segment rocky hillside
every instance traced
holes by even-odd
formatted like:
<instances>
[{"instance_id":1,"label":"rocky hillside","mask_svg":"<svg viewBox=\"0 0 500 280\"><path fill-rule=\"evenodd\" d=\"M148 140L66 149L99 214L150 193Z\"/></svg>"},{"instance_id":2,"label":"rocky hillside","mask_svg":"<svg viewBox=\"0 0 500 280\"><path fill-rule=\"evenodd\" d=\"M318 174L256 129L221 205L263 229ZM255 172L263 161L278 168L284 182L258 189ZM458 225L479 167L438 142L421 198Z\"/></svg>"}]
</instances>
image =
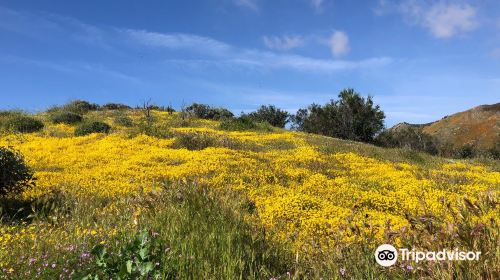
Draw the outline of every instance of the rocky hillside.
<instances>
[{"instance_id":1,"label":"rocky hillside","mask_svg":"<svg viewBox=\"0 0 500 280\"><path fill-rule=\"evenodd\" d=\"M423 126L423 131L441 140L451 143L453 146L458 147L470 144L482 149L489 149L497 145L500 140L500 102L492 105L486 105L478 106L466 111L447 116L440 120Z\"/></svg>"}]
</instances>

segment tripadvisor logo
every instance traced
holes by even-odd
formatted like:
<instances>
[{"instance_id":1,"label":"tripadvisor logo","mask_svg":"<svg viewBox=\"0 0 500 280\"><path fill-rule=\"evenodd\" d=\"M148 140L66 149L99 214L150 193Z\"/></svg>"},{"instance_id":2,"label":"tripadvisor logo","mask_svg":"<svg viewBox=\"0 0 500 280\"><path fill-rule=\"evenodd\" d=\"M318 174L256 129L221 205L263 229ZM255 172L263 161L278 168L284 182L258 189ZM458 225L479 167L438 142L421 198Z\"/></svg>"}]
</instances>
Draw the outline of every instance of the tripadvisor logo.
<instances>
[{"instance_id":1,"label":"tripadvisor logo","mask_svg":"<svg viewBox=\"0 0 500 280\"><path fill-rule=\"evenodd\" d=\"M378 247L375 252L375 258L377 263L382 266L386 267L394 265L396 263L398 255L396 248L391 245L387 244L383 244Z\"/></svg>"},{"instance_id":2,"label":"tripadvisor logo","mask_svg":"<svg viewBox=\"0 0 500 280\"><path fill-rule=\"evenodd\" d=\"M445 249L438 251L427 251L411 250L404 248L397 250L394 246L387 244L383 244L378 247L375 252L375 260L380 265L386 267L394 265L400 256L402 261L413 261L417 263L421 261L478 261L482 252L464 251L459 251L458 249L450 250Z\"/></svg>"}]
</instances>

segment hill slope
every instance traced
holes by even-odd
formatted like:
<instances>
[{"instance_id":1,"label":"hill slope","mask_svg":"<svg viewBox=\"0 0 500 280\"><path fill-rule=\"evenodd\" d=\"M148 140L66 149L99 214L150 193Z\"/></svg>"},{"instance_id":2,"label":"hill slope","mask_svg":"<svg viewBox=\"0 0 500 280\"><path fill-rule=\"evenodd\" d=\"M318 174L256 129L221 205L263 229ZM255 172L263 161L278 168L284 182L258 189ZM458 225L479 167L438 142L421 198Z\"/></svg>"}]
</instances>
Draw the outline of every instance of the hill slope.
<instances>
[{"instance_id":1,"label":"hill slope","mask_svg":"<svg viewBox=\"0 0 500 280\"><path fill-rule=\"evenodd\" d=\"M30 201L54 201L50 215L34 213L34 223L0 224L0 270L10 271L14 279L38 279L71 278L70 271L101 274L102 265L91 264L90 251L97 258L104 248L113 254L101 254L110 267L131 267L126 258L118 258L121 249L152 240L145 266L164 279L242 279L241 275L251 275L247 279L338 279L342 278L365 279L369 274L379 279L419 279L425 276L431 279L448 279L456 271L466 271L472 280L481 276L496 280L494 263L499 263L497 254L489 253L474 269L459 263L451 271L445 262L442 267L419 265L411 276L407 270L383 270L373 262L373 251L379 244L407 244L412 247L429 249L426 244L442 248L466 248L473 251L496 252L500 209L496 207L500 186L500 174L490 165L471 160L455 161L400 149L386 149L365 144L262 126L249 130L231 130L221 121L187 118L178 113L153 111L146 115L140 110L94 110L82 114L84 122L99 120L112 126L109 132L75 136L80 124L53 124L52 111L32 116L46 125L39 132L21 134L7 131L0 133L0 145L20 151L36 174L36 185L25 190L18 199ZM428 222L432 222L432 231L426 232ZM284 257L275 254L282 249Z\"/></svg>"},{"instance_id":2,"label":"hill slope","mask_svg":"<svg viewBox=\"0 0 500 280\"><path fill-rule=\"evenodd\" d=\"M424 132L434 136L443 141L447 141L457 147L469 144L476 146L483 149L491 149L499 141L500 133L500 103L490 105L484 105L473 108L469 110L457 113L430 124L423 127Z\"/></svg>"}]
</instances>

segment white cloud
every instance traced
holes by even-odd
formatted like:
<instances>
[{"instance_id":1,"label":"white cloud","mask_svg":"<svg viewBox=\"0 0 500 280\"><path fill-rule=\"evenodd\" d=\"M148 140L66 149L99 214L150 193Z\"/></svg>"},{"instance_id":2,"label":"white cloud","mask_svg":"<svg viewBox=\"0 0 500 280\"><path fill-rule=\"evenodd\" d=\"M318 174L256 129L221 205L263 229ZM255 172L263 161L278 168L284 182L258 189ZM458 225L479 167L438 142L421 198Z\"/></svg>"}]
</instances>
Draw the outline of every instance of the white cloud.
<instances>
[{"instance_id":1,"label":"white cloud","mask_svg":"<svg viewBox=\"0 0 500 280\"><path fill-rule=\"evenodd\" d=\"M141 44L156 47L162 47L172 49L185 49L215 55L222 55L230 50L231 46L222 42L206 37L188 34L178 33L173 33L167 34L147 31L143 30L128 29L122 31L132 40Z\"/></svg>"},{"instance_id":2,"label":"white cloud","mask_svg":"<svg viewBox=\"0 0 500 280\"><path fill-rule=\"evenodd\" d=\"M316 11L321 11L323 7L324 0L309 0L311 1L311 5L315 8Z\"/></svg>"},{"instance_id":3,"label":"white cloud","mask_svg":"<svg viewBox=\"0 0 500 280\"><path fill-rule=\"evenodd\" d=\"M147 53L144 47L156 49L154 53L155 61L159 60L181 65L208 67L233 67L268 70L277 69L326 73L378 67L382 67L393 62L389 57L375 57L356 61L315 58L305 56L279 53L279 52L245 48L236 46L208 37L183 33L163 33L133 29L124 29L109 27L100 27L84 23L72 18L62 17L54 15L27 13L23 13L21 18L16 13L16 17L8 20L23 24L23 28L16 31L25 34L31 34L33 30L37 30L37 23L43 20L53 29L58 30L57 37L70 38L76 43L90 43L95 47L107 50L113 50L113 54L119 53L121 57L131 56L136 58L138 52ZM283 49L295 47L301 44L302 37L287 36L275 40L268 38L270 43L274 43L273 47ZM90 71L90 65L77 65L63 61L57 65L49 65L43 63L44 67L60 71L68 70L75 71ZM339 54L348 51L347 38L344 33L345 38L341 37L333 40L333 52ZM92 65L93 70L118 78L126 78L125 74L96 65ZM33 64L41 64L41 62L29 62ZM37 18L36 22L32 18ZM49 36L57 36L53 34ZM18 59L17 63L21 63Z\"/></svg>"},{"instance_id":4,"label":"white cloud","mask_svg":"<svg viewBox=\"0 0 500 280\"><path fill-rule=\"evenodd\" d=\"M250 9L254 11L258 11L258 6L256 2L256 0L234 0L234 2L236 5Z\"/></svg>"},{"instance_id":5,"label":"white cloud","mask_svg":"<svg viewBox=\"0 0 500 280\"><path fill-rule=\"evenodd\" d=\"M493 49L490 53L490 55L492 58L499 59L500 57L500 47L498 48Z\"/></svg>"},{"instance_id":6,"label":"white cloud","mask_svg":"<svg viewBox=\"0 0 500 280\"><path fill-rule=\"evenodd\" d=\"M348 37L345 32L339 31L335 31L332 35L329 40L329 44L332 54L336 57L346 54L349 50L349 41Z\"/></svg>"},{"instance_id":7,"label":"white cloud","mask_svg":"<svg viewBox=\"0 0 500 280\"><path fill-rule=\"evenodd\" d=\"M430 2L425 1L409 0L394 3L387 0L380 0L378 6L375 10L376 15L385 15L391 13L398 13L402 15L406 21L412 24L421 26L429 30L432 35L437 38L449 38L472 31L480 25L477 16L477 9L471 5L458 1L445 1L445 0Z\"/></svg>"},{"instance_id":8,"label":"white cloud","mask_svg":"<svg viewBox=\"0 0 500 280\"><path fill-rule=\"evenodd\" d=\"M304 44L304 39L300 36L284 36L280 37L276 36L263 36L263 41L266 47L273 50L285 51L300 47Z\"/></svg>"},{"instance_id":9,"label":"white cloud","mask_svg":"<svg viewBox=\"0 0 500 280\"><path fill-rule=\"evenodd\" d=\"M438 4L431 7L423 16L423 25L429 28L433 35L438 38L448 38L456 35L474 30L478 25L476 17L476 9L469 5L450 5Z\"/></svg>"}]
</instances>

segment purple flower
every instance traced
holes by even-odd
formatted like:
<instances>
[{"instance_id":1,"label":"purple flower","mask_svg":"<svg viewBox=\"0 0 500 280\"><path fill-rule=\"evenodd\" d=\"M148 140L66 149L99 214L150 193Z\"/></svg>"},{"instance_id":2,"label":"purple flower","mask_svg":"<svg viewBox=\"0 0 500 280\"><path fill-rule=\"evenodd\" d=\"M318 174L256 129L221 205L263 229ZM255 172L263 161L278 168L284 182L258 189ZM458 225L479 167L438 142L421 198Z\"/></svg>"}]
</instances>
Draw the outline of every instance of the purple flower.
<instances>
[{"instance_id":1,"label":"purple flower","mask_svg":"<svg viewBox=\"0 0 500 280\"><path fill-rule=\"evenodd\" d=\"M412 271L413 269L414 268L410 265L407 265L406 268L408 271Z\"/></svg>"},{"instance_id":2,"label":"purple flower","mask_svg":"<svg viewBox=\"0 0 500 280\"><path fill-rule=\"evenodd\" d=\"M88 252L84 252L81 254L81 258L86 258L90 257L90 254Z\"/></svg>"},{"instance_id":3,"label":"purple flower","mask_svg":"<svg viewBox=\"0 0 500 280\"><path fill-rule=\"evenodd\" d=\"M346 271L346 270L344 267L340 269L340 273L343 277L345 275Z\"/></svg>"}]
</instances>

